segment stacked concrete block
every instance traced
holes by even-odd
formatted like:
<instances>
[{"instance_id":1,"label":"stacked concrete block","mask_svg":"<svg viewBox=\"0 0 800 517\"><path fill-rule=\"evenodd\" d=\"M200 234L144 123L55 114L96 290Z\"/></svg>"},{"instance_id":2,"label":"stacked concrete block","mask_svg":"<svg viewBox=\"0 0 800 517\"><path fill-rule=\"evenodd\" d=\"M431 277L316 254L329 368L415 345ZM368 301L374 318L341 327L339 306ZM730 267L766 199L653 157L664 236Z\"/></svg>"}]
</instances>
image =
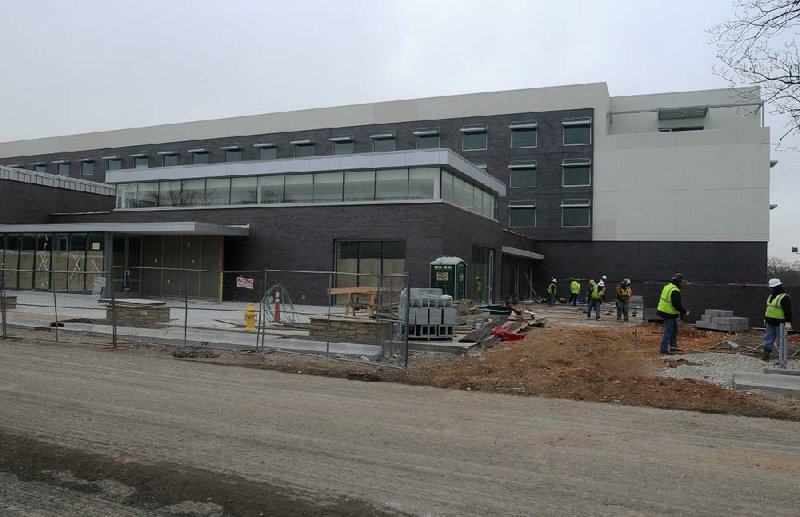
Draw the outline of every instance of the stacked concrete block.
<instances>
[{"instance_id":1,"label":"stacked concrete block","mask_svg":"<svg viewBox=\"0 0 800 517\"><path fill-rule=\"evenodd\" d=\"M725 310L707 309L694 326L699 329L715 330L733 333L738 332L743 332L749 330L749 319L742 317L735 317L733 311Z\"/></svg>"},{"instance_id":2,"label":"stacked concrete block","mask_svg":"<svg viewBox=\"0 0 800 517\"><path fill-rule=\"evenodd\" d=\"M409 314L409 327L408 331L409 337L431 339L449 339L453 337L457 313L451 296L443 295L441 289L435 288L411 288L410 297L410 305L407 309ZM405 312L408 294L403 290L400 299L400 308L401 314Z\"/></svg>"}]
</instances>

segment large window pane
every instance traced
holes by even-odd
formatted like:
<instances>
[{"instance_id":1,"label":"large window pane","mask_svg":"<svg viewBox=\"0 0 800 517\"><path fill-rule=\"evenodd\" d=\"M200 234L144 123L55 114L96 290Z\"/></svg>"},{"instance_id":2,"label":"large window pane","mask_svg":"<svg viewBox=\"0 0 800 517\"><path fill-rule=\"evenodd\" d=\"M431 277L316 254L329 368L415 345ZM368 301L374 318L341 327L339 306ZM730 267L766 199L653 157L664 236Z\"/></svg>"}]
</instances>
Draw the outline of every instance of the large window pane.
<instances>
[{"instance_id":1,"label":"large window pane","mask_svg":"<svg viewBox=\"0 0 800 517\"><path fill-rule=\"evenodd\" d=\"M85 289L85 275L83 274L86 269L86 258L87 234L70 234L69 239L69 261L67 279L67 289L72 292L83 292Z\"/></svg>"},{"instance_id":2,"label":"large window pane","mask_svg":"<svg viewBox=\"0 0 800 517\"><path fill-rule=\"evenodd\" d=\"M441 199L448 202L453 202L453 184L454 178L449 172L442 171L441 176L442 176L441 185Z\"/></svg>"},{"instance_id":3,"label":"large window pane","mask_svg":"<svg viewBox=\"0 0 800 517\"><path fill-rule=\"evenodd\" d=\"M314 143L309 143L307 144L295 144L295 151L294 153L295 157L309 157L314 155Z\"/></svg>"},{"instance_id":4,"label":"large window pane","mask_svg":"<svg viewBox=\"0 0 800 517\"><path fill-rule=\"evenodd\" d=\"M465 182L459 178L455 177L453 179L453 204L460 207L464 205L464 190Z\"/></svg>"},{"instance_id":5,"label":"large window pane","mask_svg":"<svg viewBox=\"0 0 800 517\"><path fill-rule=\"evenodd\" d=\"M138 184L138 190L136 196L136 208L145 208L158 206L159 185L158 182L146 182Z\"/></svg>"},{"instance_id":6,"label":"large window pane","mask_svg":"<svg viewBox=\"0 0 800 517\"><path fill-rule=\"evenodd\" d=\"M477 214L481 214L483 209L483 192L478 188L474 186L473 196L473 200L472 211Z\"/></svg>"},{"instance_id":7,"label":"large window pane","mask_svg":"<svg viewBox=\"0 0 800 517\"><path fill-rule=\"evenodd\" d=\"M342 201L343 189L343 172L335 172L333 173L322 173L314 174L314 183L313 198L314 202L338 202Z\"/></svg>"},{"instance_id":8,"label":"large window pane","mask_svg":"<svg viewBox=\"0 0 800 517\"><path fill-rule=\"evenodd\" d=\"M137 187L137 183L117 184L116 201L116 208L132 208L136 206Z\"/></svg>"},{"instance_id":9,"label":"large window pane","mask_svg":"<svg viewBox=\"0 0 800 517\"><path fill-rule=\"evenodd\" d=\"M515 168L510 170L510 176L509 187L535 187L537 182L537 173L536 168L533 167L529 168Z\"/></svg>"},{"instance_id":10,"label":"large window pane","mask_svg":"<svg viewBox=\"0 0 800 517\"><path fill-rule=\"evenodd\" d=\"M473 208L474 186L468 183L465 183L463 204L459 206L467 210L472 210Z\"/></svg>"},{"instance_id":11,"label":"large window pane","mask_svg":"<svg viewBox=\"0 0 800 517\"><path fill-rule=\"evenodd\" d=\"M379 282L378 277L373 275L381 275L381 266L382 244L380 241L365 241L360 243L359 269L359 273L371 275L366 277L363 276L359 278L359 285L372 286L377 286Z\"/></svg>"},{"instance_id":12,"label":"large window pane","mask_svg":"<svg viewBox=\"0 0 800 517\"><path fill-rule=\"evenodd\" d=\"M535 207L509 207L510 227L536 227L536 214Z\"/></svg>"},{"instance_id":13,"label":"large window pane","mask_svg":"<svg viewBox=\"0 0 800 517\"><path fill-rule=\"evenodd\" d=\"M258 178L258 183L259 195L258 202L263 204L278 203L282 203L284 195L284 175L278 175L276 176L262 176Z\"/></svg>"},{"instance_id":14,"label":"large window pane","mask_svg":"<svg viewBox=\"0 0 800 517\"><path fill-rule=\"evenodd\" d=\"M192 154L192 164L209 164L209 153L205 152L196 152Z\"/></svg>"},{"instance_id":15,"label":"large window pane","mask_svg":"<svg viewBox=\"0 0 800 517\"><path fill-rule=\"evenodd\" d=\"M57 291L67 291L67 275L69 263L68 262L68 235L55 235L52 248L52 284L51 288Z\"/></svg>"},{"instance_id":16,"label":"large window pane","mask_svg":"<svg viewBox=\"0 0 800 517\"><path fill-rule=\"evenodd\" d=\"M173 166L177 166L178 164L178 155L176 154L165 154L167 155L162 155L162 166L166 167Z\"/></svg>"},{"instance_id":17,"label":"large window pane","mask_svg":"<svg viewBox=\"0 0 800 517\"><path fill-rule=\"evenodd\" d=\"M232 205L245 204L255 204L257 201L257 177L239 177L231 179L231 189L230 202Z\"/></svg>"},{"instance_id":18,"label":"large window pane","mask_svg":"<svg viewBox=\"0 0 800 517\"><path fill-rule=\"evenodd\" d=\"M163 181L159 182L159 206L171 207L172 206L180 206L181 202L181 181L176 180L174 181Z\"/></svg>"},{"instance_id":19,"label":"large window pane","mask_svg":"<svg viewBox=\"0 0 800 517\"><path fill-rule=\"evenodd\" d=\"M589 186L591 183L591 179L590 166L586 165L587 166L579 166L563 167L563 186Z\"/></svg>"},{"instance_id":20,"label":"large window pane","mask_svg":"<svg viewBox=\"0 0 800 517\"><path fill-rule=\"evenodd\" d=\"M237 162L242 160L242 149L226 149L225 152L225 162Z\"/></svg>"},{"instance_id":21,"label":"large window pane","mask_svg":"<svg viewBox=\"0 0 800 517\"><path fill-rule=\"evenodd\" d=\"M562 226L567 227L586 227L590 226L590 207L564 207L562 210Z\"/></svg>"},{"instance_id":22,"label":"large window pane","mask_svg":"<svg viewBox=\"0 0 800 517\"><path fill-rule=\"evenodd\" d=\"M149 168L149 157L145 156L141 157L135 157L133 167L134 165L134 169L140 169Z\"/></svg>"},{"instance_id":23,"label":"large window pane","mask_svg":"<svg viewBox=\"0 0 800 517\"><path fill-rule=\"evenodd\" d=\"M468 132L463 134L462 149L466 151L473 150L483 150L487 149L487 132Z\"/></svg>"},{"instance_id":24,"label":"large window pane","mask_svg":"<svg viewBox=\"0 0 800 517\"><path fill-rule=\"evenodd\" d=\"M81 162L81 172L82 176L92 176L94 173L94 162L92 161L83 161L85 162Z\"/></svg>"},{"instance_id":25,"label":"large window pane","mask_svg":"<svg viewBox=\"0 0 800 517\"><path fill-rule=\"evenodd\" d=\"M14 270L18 269L19 263L19 250L21 243L21 237L18 235L11 234L6 236L5 241L5 249L4 262L6 270L4 279L6 288L13 289L17 289L18 273Z\"/></svg>"},{"instance_id":26,"label":"large window pane","mask_svg":"<svg viewBox=\"0 0 800 517\"><path fill-rule=\"evenodd\" d=\"M409 169L409 199L437 199L440 197L438 192L439 184L439 176L440 172L438 168L422 168L418 169Z\"/></svg>"},{"instance_id":27,"label":"large window pane","mask_svg":"<svg viewBox=\"0 0 800 517\"><path fill-rule=\"evenodd\" d=\"M285 177L285 201L288 203L309 203L313 201L313 174L304 174L302 175L289 175Z\"/></svg>"},{"instance_id":28,"label":"large window pane","mask_svg":"<svg viewBox=\"0 0 800 517\"><path fill-rule=\"evenodd\" d=\"M182 206L199 206L205 204L205 180L201 179L182 180L181 203Z\"/></svg>"},{"instance_id":29,"label":"large window pane","mask_svg":"<svg viewBox=\"0 0 800 517\"><path fill-rule=\"evenodd\" d=\"M386 170L380 170L376 172L376 200L407 199L409 194L408 187L408 169L388 169Z\"/></svg>"},{"instance_id":30,"label":"large window pane","mask_svg":"<svg viewBox=\"0 0 800 517\"><path fill-rule=\"evenodd\" d=\"M122 160L118 158L107 159L107 171L109 171L118 170L122 168Z\"/></svg>"},{"instance_id":31,"label":"large window pane","mask_svg":"<svg viewBox=\"0 0 800 517\"><path fill-rule=\"evenodd\" d=\"M58 175L63 176L69 176L70 163L59 163L57 166L57 171Z\"/></svg>"},{"instance_id":32,"label":"large window pane","mask_svg":"<svg viewBox=\"0 0 800 517\"><path fill-rule=\"evenodd\" d=\"M375 171L369 170L364 171L346 171L344 177L344 201L371 201L375 199Z\"/></svg>"},{"instance_id":33,"label":"large window pane","mask_svg":"<svg viewBox=\"0 0 800 517\"><path fill-rule=\"evenodd\" d=\"M36 239L36 250L34 267L35 269L35 288L42 290L50 290L51 252L51 240L52 236L49 234L37 234Z\"/></svg>"},{"instance_id":34,"label":"large window pane","mask_svg":"<svg viewBox=\"0 0 800 517\"><path fill-rule=\"evenodd\" d=\"M211 178L206 180L206 200L205 204L208 206L228 205L230 200L230 178Z\"/></svg>"}]
</instances>

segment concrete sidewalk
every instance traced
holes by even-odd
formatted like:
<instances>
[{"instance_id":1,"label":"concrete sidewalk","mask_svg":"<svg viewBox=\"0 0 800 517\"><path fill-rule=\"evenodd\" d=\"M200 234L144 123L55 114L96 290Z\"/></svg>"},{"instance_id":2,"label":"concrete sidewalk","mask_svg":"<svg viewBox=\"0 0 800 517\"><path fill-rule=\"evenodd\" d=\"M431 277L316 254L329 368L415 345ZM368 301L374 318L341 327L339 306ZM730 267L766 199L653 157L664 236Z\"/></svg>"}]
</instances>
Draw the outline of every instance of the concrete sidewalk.
<instances>
[{"instance_id":1,"label":"concrete sidewalk","mask_svg":"<svg viewBox=\"0 0 800 517\"><path fill-rule=\"evenodd\" d=\"M766 391L800 399L800 376L795 372L788 371L786 373L770 370L770 373L737 372L733 374L733 378L732 383L734 388L738 390L757 390Z\"/></svg>"}]
</instances>

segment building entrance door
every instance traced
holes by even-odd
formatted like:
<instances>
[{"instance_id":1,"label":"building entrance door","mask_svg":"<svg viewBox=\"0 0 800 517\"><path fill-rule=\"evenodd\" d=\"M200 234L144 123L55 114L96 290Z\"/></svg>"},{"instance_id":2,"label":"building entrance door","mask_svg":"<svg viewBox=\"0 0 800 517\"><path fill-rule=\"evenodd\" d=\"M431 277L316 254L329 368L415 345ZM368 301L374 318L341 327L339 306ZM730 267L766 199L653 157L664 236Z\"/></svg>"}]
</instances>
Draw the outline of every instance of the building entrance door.
<instances>
[{"instance_id":1,"label":"building entrance door","mask_svg":"<svg viewBox=\"0 0 800 517\"><path fill-rule=\"evenodd\" d=\"M115 293L126 297L141 296L142 262L142 238L138 236L114 235L112 245L112 275Z\"/></svg>"}]
</instances>

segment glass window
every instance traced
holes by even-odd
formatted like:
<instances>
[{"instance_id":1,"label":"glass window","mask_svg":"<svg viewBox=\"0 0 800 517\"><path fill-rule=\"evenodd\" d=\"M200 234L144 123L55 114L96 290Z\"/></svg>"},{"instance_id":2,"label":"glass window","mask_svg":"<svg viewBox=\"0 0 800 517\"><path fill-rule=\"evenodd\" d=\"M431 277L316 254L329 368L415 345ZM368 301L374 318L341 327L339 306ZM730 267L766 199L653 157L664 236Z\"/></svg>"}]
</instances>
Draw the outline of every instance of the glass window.
<instances>
[{"instance_id":1,"label":"glass window","mask_svg":"<svg viewBox=\"0 0 800 517\"><path fill-rule=\"evenodd\" d=\"M479 150L487 150L487 133L485 129L484 130L463 132L462 141L462 150L466 151Z\"/></svg>"},{"instance_id":2,"label":"glass window","mask_svg":"<svg viewBox=\"0 0 800 517\"><path fill-rule=\"evenodd\" d=\"M537 146L538 135L537 128L517 128L511 130L511 148L533 148Z\"/></svg>"},{"instance_id":3,"label":"glass window","mask_svg":"<svg viewBox=\"0 0 800 517\"><path fill-rule=\"evenodd\" d=\"M514 167L510 169L509 187L535 187L537 182L537 171L535 165L532 165L528 167Z\"/></svg>"},{"instance_id":4,"label":"glass window","mask_svg":"<svg viewBox=\"0 0 800 517\"><path fill-rule=\"evenodd\" d=\"M136 206L137 183L125 183L123 184L118 184L116 194L116 208L132 208Z\"/></svg>"},{"instance_id":5,"label":"glass window","mask_svg":"<svg viewBox=\"0 0 800 517\"><path fill-rule=\"evenodd\" d=\"M205 204L209 206L228 205L230 201L230 178L210 178L206 180L206 199Z\"/></svg>"},{"instance_id":6,"label":"glass window","mask_svg":"<svg viewBox=\"0 0 800 517\"><path fill-rule=\"evenodd\" d=\"M510 227L536 227L536 210L534 205L527 205L525 206L509 206L509 223Z\"/></svg>"},{"instance_id":7,"label":"glass window","mask_svg":"<svg viewBox=\"0 0 800 517\"><path fill-rule=\"evenodd\" d=\"M474 201L474 192L475 188L472 184L465 182L464 185L464 192L463 203L461 207L467 210L472 210Z\"/></svg>"},{"instance_id":8,"label":"glass window","mask_svg":"<svg viewBox=\"0 0 800 517\"><path fill-rule=\"evenodd\" d=\"M430 135L416 135L416 149L440 148L440 134L432 134Z\"/></svg>"},{"instance_id":9,"label":"glass window","mask_svg":"<svg viewBox=\"0 0 800 517\"><path fill-rule=\"evenodd\" d=\"M590 207L562 207L562 227L590 227Z\"/></svg>"},{"instance_id":10,"label":"glass window","mask_svg":"<svg viewBox=\"0 0 800 517\"><path fill-rule=\"evenodd\" d=\"M396 147L395 137L387 137L385 138L373 138L373 152L390 152L395 151Z\"/></svg>"},{"instance_id":11,"label":"glass window","mask_svg":"<svg viewBox=\"0 0 800 517\"><path fill-rule=\"evenodd\" d=\"M439 183L439 175L440 173L438 168L419 168L419 169L409 169L409 199L439 199L440 195L438 191Z\"/></svg>"},{"instance_id":12,"label":"glass window","mask_svg":"<svg viewBox=\"0 0 800 517\"><path fill-rule=\"evenodd\" d=\"M363 171L346 171L344 175L344 201L371 201L375 199L375 171L371 170Z\"/></svg>"},{"instance_id":13,"label":"glass window","mask_svg":"<svg viewBox=\"0 0 800 517\"><path fill-rule=\"evenodd\" d=\"M158 200L159 186L158 182L146 182L138 184L138 188L136 200L136 208L145 208L158 206Z\"/></svg>"},{"instance_id":14,"label":"glass window","mask_svg":"<svg viewBox=\"0 0 800 517\"><path fill-rule=\"evenodd\" d=\"M241 204L253 204L257 203L257 177L235 177L231 179L231 185L230 204L234 205Z\"/></svg>"},{"instance_id":15,"label":"glass window","mask_svg":"<svg viewBox=\"0 0 800 517\"><path fill-rule=\"evenodd\" d=\"M182 181L181 200L181 206L200 206L205 204L205 179L190 179Z\"/></svg>"},{"instance_id":16,"label":"glass window","mask_svg":"<svg viewBox=\"0 0 800 517\"><path fill-rule=\"evenodd\" d=\"M457 177L453 177L453 204L460 207L463 206L465 201L464 196L464 190L465 182L461 179Z\"/></svg>"},{"instance_id":17,"label":"glass window","mask_svg":"<svg viewBox=\"0 0 800 517\"><path fill-rule=\"evenodd\" d=\"M493 218L493 213L492 204L493 196L489 193L485 191L481 191L483 200L482 203L482 210L481 215L488 218Z\"/></svg>"},{"instance_id":18,"label":"glass window","mask_svg":"<svg viewBox=\"0 0 800 517\"><path fill-rule=\"evenodd\" d=\"M591 121L579 123L569 122L565 123L563 127L563 145L587 145L591 143Z\"/></svg>"},{"instance_id":19,"label":"glass window","mask_svg":"<svg viewBox=\"0 0 800 517\"><path fill-rule=\"evenodd\" d=\"M39 172L46 173L47 171L47 166L44 164L37 164L35 165L34 166L34 170L35 172Z\"/></svg>"},{"instance_id":20,"label":"glass window","mask_svg":"<svg viewBox=\"0 0 800 517\"><path fill-rule=\"evenodd\" d=\"M333 155L350 154L354 154L354 142L351 140L347 140L345 141L333 141Z\"/></svg>"},{"instance_id":21,"label":"glass window","mask_svg":"<svg viewBox=\"0 0 800 517\"><path fill-rule=\"evenodd\" d=\"M143 157L135 157L134 160L133 168L136 169L142 169L149 168L149 157L145 156L141 156Z\"/></svg>"},{"instance_id":22,"label":"glass window","mask_svg":"<svg viewBox=\"0 0 800 517\"><path fill-rule=\"evenodd\" d=\"M273 160L277 158L277 147L273 146L267 147L258 147L258 160Z\"/></svg>"},{"instance_id":23,"label":"glass window","mask_svg":"<svg viewBox=\"0 0 800 517\"><path fill-rule=\"evenodd\" d=\"M285 178L285 202L290 203L309 203L313 201L313 174L303 174L299 175L287 175Z\"/></svg>"},{"instance_id":24,"label":"glass window","mask_svg":"<svg viewBox=\"0 0 800 517\"><path fill-rule=\"evenodd\" d=\"M357 273L376 276L360 276L340 274L336 276L336 287L360 285L358 286L377 286L380 279L376 275L398 273L405 272L405 243L401 241L336 241L336 271L340 273Z\"/></svg>"},{"instance_id":25,"label":"glass window","mask_svg":"<svg viewBox=\"0 0 800 517\"><path fill-rule=\"evenodd\" d=\"M196 152L192 154L192 164L209 164L209 153L205 152Z\"/></svg>"},{"instance_id":26,"label":"glass window","mask_svg":"<svg viewBox=\"0 0 800 517\"><path fill-rule=\"evenodd\" d=\"M389 169L376 171L376 175L375 200L407 199L409 194L408 173L408 169Z\"/></svg>"},{"instance_id":27,"label":"glass window","mask_svg":"<svg viewBox=\"0 0 800 517\"><path fill-rule=\"evenodd\" d=\"M181 202L181 181L177 180L171 181L163 181L159 182L159 206L180 206Z\"/></svg>"},{"instance_id":28,"label":"glass window","mask_svg":"<svg viewBox=\"0 0 800 517\"><path fill-rule=\"evenodd\" d=\"M57 166L57 172L59 176L69 176L70 163L59 163Z\"/></svg>"},{"instance_id":29,"label":"glass window","mask_svg":"<svg viewBox=\"0 0 800 517\"><path fill-rule=\"evenodd\" d=\"M295 144L294 151L294 157L307 157L314 156L314 143L304 143L302 144Z\"/></svg>"},{"instance_id":30,"label":"glass window","mask_svg":"<svg viewBox=\"0 0 800 517\"><path fill-rule=\"evenodd\" d=\"M81 174L84 176L92 176L94 173L94 161L84 161L82 162L81 163Z\"/></svg>"},{"instance_id":31,"label":"glass window","mask_svg":"<svg viewBox=\"0 0 800 517\"><path fill-rule=\"evenodd\" d=\"M591 171L589 165L569 166L563 166L563 186L590 186L591 182Z\"/></svg>"},{"instance_id":32,"label":"glass window","mask_svg":"<svg viewBox=\"0 0 800 517\"><path fill-rule=\"evenodd\" d=\"M237 162L242 160L242 149L225 149L225 162Z\"/></svg>"},{"instance_id":33,"label":"glass window","mask_svg":"<svg viewBox=\"0 0 800 517\"><path fill-rule=\"evenodd\" d=\"M343 191L343 172L334 172L332 173L322 173L314 174L313 202L338 202L342 201Z\"/></svg>"},{"instance_id":34,"label":"glass window","mask_svg":"<svg viewBox=\"0 0 800 517\"><path fill-rule=\"evenodd\" d=\"M119 158L113 158L107 160L107 170L109 171L118 170L122 168L122 160Z\"/></svg>"},{"instance_id":35,"label":"glass window","mask_svg":"<svg viewBox=\"0 0 800 517\"><path fill-rule=\"evenodd\" d=\"M166 154L162 156L162 166L166 167L173 166L178 166L178 154Z\"/></svg>"},{"instance_id":36,"label":"glass window","mask_svg":"<svg viewBox=\"0 0 800 517\"><path fill-rule=\"evenodd\" d=\"M441 199L448 202L453 202L453 182L454 178L449 172L442 171L441 176L442 176L441 185Z\"/></svg>"},{"instance_id":37,"label":"glass window","mask_svg":"<svg viewBox=\"0 0 800 517\"><path fill-rule=\"evenodd\" d=\"M259 195L258 202L263 204L282 203L284 195L284 175L275 175L273 176L262 176L258 177L258 189Z\"/></svg>"}]
</instances>

